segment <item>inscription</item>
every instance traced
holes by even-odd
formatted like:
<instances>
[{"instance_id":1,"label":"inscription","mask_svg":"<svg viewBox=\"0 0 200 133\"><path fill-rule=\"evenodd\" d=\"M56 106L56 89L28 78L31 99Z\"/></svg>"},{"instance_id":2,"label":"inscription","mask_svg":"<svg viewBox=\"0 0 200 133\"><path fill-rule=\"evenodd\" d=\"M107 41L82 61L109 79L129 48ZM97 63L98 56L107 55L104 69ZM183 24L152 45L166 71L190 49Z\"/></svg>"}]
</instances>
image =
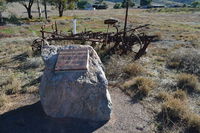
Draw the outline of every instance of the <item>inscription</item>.
<instances>
[{"instance_id":1,"label":"inscription","mask_svg":"<svg viewBox=\"0 0 200 133\"><path fill-rule=\"evenodd\" d=\"M78 70L87 70L88 64L89 53L88 49L84 48L81 48L77 49L69 49L60 51L58 57L57 62L55 67L55 71L61 71Z\"/></svg>"}]
</instances>

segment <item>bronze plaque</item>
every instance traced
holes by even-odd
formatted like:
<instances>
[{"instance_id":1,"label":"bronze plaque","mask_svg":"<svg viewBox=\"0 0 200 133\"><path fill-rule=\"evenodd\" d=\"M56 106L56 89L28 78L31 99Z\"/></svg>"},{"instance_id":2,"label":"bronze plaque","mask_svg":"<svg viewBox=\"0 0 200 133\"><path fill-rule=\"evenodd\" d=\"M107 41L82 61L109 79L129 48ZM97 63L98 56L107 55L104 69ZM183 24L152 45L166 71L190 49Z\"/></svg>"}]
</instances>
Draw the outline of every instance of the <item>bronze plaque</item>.
<instances>
[{"instance_id":1,"label":"bronze plaque","mask_svg":"<svg viewBox=\"0 0 200 133\"><path fill-rule=\"evenodd\" d=\"M79 48L75 49L69 49L63 50L59 52L57 62L55 67L55 71L61 71L78 70L87 70L88 65L89 53L88 49L84 48Z\"/></svg>"}]
</instances>

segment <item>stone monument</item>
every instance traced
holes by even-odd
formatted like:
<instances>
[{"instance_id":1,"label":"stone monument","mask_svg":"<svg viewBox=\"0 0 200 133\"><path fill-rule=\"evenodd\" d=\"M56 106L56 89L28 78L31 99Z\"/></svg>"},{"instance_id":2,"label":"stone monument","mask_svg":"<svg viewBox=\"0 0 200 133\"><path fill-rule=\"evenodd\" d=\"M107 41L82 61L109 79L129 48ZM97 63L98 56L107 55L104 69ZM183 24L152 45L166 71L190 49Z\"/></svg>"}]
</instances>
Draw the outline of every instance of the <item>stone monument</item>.
<instances>
[{"instance_id":1,"label":"stone monument","mask_svg":"<svg viewBox=\"0 0 200 133\"><path fill-rule=\"evenodd\" d=\"M57 46L52 46L45 46L42 50L42 57L44 61L45 65L45 69L43 75L39 90L41 102L43 108L45 113L49 116L56 118L63 118L68 117L98 121L106 121L110 119L112 110L112 104L109 92L108 91L108 82L105 76L102 63L100 59L95 51L91 46L84 45L77 45Z\"/></svg>"}]
</instances>

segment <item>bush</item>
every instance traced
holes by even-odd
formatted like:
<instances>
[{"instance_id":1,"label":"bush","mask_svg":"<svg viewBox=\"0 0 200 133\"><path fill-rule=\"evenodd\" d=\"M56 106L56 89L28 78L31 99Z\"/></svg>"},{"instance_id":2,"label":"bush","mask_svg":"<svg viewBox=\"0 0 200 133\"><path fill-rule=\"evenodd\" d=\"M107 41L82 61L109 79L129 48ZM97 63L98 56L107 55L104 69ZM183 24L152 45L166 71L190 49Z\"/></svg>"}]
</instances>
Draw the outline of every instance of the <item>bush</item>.
<instances>
[{"instance_id":1,"label":"bush","mask_svg":"<svg viewBox=\"0 0 200 133\"><path fill-rule=\"evenodd\" d=\"M33 58L27 58L26 62L23 64L22 68L25 69L32 69L41 67L43 64L43 62L41 58L39 57L35 58L37 57Z\"/></svg>"},{"instance_id":2,"label":"bush","mask_svg":"<svg viewBox=\"0 0 200 133\"><path fill-rule=\"evenodd\" d=\"M134 1L133 0L129 0L129 7L134 7L135 5ZM121 7L124 8L126 8L126 0L123 0Z\"/></svg>"},{"instance_id":3,"label":"bush","mask_svg":"<svg viewBox=\"0 0 200 133\"><path fill-rule=\"evenodd\" d=\"M188 133L200 133L200 115L189 113L189 116L186 118L188 126L187 124L187 127Z\"/></svg>"},{"instance_id":4,"label":"bush","mask_svg":"<svg viewBox=\"0 0 200 133\"><path fill-rule=\"evenodd\" d=\"M144 68L142 67L143 66L137 63L130 63L132 64L128 64L128 65L124 67L123 71L130 77L133 76L137 76L142 74L143 72L144 74Z\"/></svg>"},{"instance_id":5,"label":"bush","mask_svg":"<svg viewBox=\"0 0 200 133\"><path fill-rule=\"evenodd\" d=\"M172 98L181 100L182 101L186 101L187 99L187 95L185 91L181 90L177 90L177 91L171 93L165 92L161 92L155 97L159 100L166 101Z\"/></svg>"},{"instance_id":6,"label":"bush","mask_svg":"<svg viewBox=\"0 0 200 133\"><path fill-rule=\"evenodd\" d=\"M194 91L198 91L199 90L198 86L199 87L198 83L199 85L198 78L196 76L189 74L181 74L176 78L178 78L177 85L179 88L184 90L190 93Z\"/></svg>"},{"instance_id":7,"label":"bush","mask_svg":"<svg viewBox=\"0 0 200 133\"><path fill-rule=\"evenodd\" d=\"M86 7L89 3L88 1L79 1L77 4L78 9L85 9Z\"/></svg>"},{"instance_id":8,"label":"bush","mask_svg":"<svg viewBox=\"0 0 200 133\"><path fill-rule=\"evenodd\" d=\"M199 76L200 76L200 51L195 49L183 48L181 49L179 49L174 52L170 54L169 59L167 61L167 66L168 68L177 69L179 71L185 72L188 73L195 74Z\"/></svg>"},{"instance_id":9,"label":"bush","mask_svg":"<svg viewBox=\"0 0 200 133\"><path fill-rule=\"evenodd\" d=\"M170 123L170 121L175 122L181 121L184 115L187 114L188 109L185 103L179 99L171 98L168 100L163 104L161 109L162 109L163 118L166 120L168 120L168 122L166 123Z\"/></svg>"},{"instance_id":10,"label":"bush","mask_svg":"<svg viewBox=\"0 0 200 133\"><path fill-rule=\"evenodd\" d=\"M195 1L190 5L194 8L200 8L200 1Z\"/></svg>"},{"instance_id":11,"label":"bush","mask_svg":"<svg viewBox=\"0 0 200 133\"><path fill-rule=\"evenodd\" d=\"M123 73L124 65L128 64L128 63L130 59L132 60L132 58L128 59L126 57L125 59L117 55L113 55L109 60L109 61L106 62L105 66L106 70L105 70L107 78L110 80L119 80L124 77L125 77L125 74Z\"/></svg>"},{"instance_id":12,"label":"bush","mask_svg":"<svg viewBox=\"0 0 200 133\"><path fill-rule=\"evenodd\" d=\"M5 95L3 94L1 94L0 97L0 109L3 105L4 107L4 105L6 101Z\"/></svg>"},{"instance_id":13,"label":"bush","mask_svg":"<svg viewBox=\"0 0 200 133\"><path fill-rule=\"evenodd\" d=\"M134 79L134 78L126 82L122 85L123 90L129 94L129 95L133 97L134 96L138 96L136 97L142 98L148 96L149 92L153 89L154 89L155 85L155 82L148 78L141 77L137 77L137 78Z\"/></svg>"},{"instance_id":14,"label":"bush","mask_svg":"<svg viewBox=\"0 0 200 133\"><path fill-rule=\"evenodd\" d=\"M151 5L152 0L141 0L140 3L141 6L146 6Z\"/></svg>"},{"instance_id":15,"label":"bush","mask_svg":"<svg viewBox=\"0 0 200 133\"><path fill-rule=\"evenodd\" d=\"M108 7L109 6L105 3L101 4L97 4L93 5L94 8L99 9L107 9Z\"/></svg>"},{"instance_id":16,"label":"bush","mask_svg":"<svg viewBox=\"0 0 200 133\"><path fill-rule=\"evenodd\" d=\"M15 16L17 15L11 14L9 19L8 20L10 23L20 25L21 23L17 17Z\"/></svg>"},{"instance_id":17,"label":"bush","mask_svg":"<svg viewBox=\"0 0 200 133\"><path fill-rule=\"evenodd\" d=\"M189 108L186 101L184 100L179 99L172 97L168 97L168 99L164 102L162 106L161 111L158 116L158 120L161 122L159 126L159 128L163 130L165 128L174 126L177 123L183 123L184 128L186 128L186 132L189 132L194 133L192 132L199 133L200 131L200 115L193 113ZM181 94L183 94L182 92Z\"/></svg>"},{"instance_id":18,"label":"bush","mask_svg":"<svg viewBox=\"0 0 200 133\"><path fill-rule=\"evenodd\" d=\"M174 98L182 100L182 101L187 100L187 95L185 91L181 90L176 90L178 91L173 92L173 94L172 94Z\"/></svg>"},{"instance_id":19,"label":"bush","mask_svg":"<svg viewBox=\"0 0 200 133\"><path fill-rule=\"evenodd\" d=\"M6 82L5 84L4 82L4 86L3 84L2 88L5 92L7 95L14 94L21 90L21 81L13 76L9 77L9 78Z\"/></svg>"},{"instance_id":20,"label":"bush","mask_svg":"<svg viewBox=\"0 0 200 133\"><path fill-rule=\"evenodd\" d=\"M114 3L116 4L112 7L115 9L119 9L123 7L122 6L121 3Z\"/></svg>"}]
</instances>

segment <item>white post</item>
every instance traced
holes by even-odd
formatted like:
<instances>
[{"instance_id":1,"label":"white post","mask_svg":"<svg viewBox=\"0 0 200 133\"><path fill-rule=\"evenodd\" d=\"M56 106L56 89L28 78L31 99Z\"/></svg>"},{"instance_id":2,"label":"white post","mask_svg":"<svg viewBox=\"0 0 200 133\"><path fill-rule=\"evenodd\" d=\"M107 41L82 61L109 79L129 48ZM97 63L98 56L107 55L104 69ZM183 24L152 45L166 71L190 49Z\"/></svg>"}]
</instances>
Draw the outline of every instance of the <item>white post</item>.
<instances>
[{"instance_id":1,"label":"white post","mask_svg":"<svg viewBox=\"0 0 200 133\"><path fill-rule=\"evenodd\" d=\"M76 19L73 19L73 34L74 34L78 33L76 31Z\"/></svg>"}]
</instances>

